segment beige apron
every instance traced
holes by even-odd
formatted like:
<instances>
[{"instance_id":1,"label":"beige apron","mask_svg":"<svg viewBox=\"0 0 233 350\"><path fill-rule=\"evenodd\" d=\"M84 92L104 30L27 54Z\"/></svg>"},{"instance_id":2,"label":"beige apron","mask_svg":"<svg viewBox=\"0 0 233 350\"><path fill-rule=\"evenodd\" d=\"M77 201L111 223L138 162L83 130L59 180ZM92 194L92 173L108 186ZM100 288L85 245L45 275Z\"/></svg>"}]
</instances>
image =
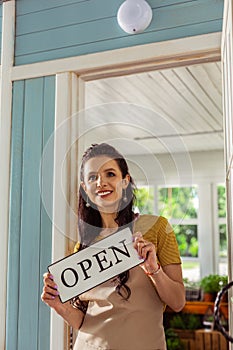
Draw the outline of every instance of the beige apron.
<instances>
[{"instance_id":1,"label":"beige apron","mask_svg":"<svg viewBox=\"0 0 233 350\"><path fill-rule=\"evenodd\" d=\"M124 300L115 290L116 281L112 280L108 281L81 295L80 299L89 301L88 309L83 324L78 333L74 348L74 350L104 350L108 349L115 350L165 350L166 348L163 324L163 316L164 304L160 299L152 282L140 267L138 266L130 270L130 276L127 284L131 290L131 295L128 300Z\"/></svg>"}]
</instances>

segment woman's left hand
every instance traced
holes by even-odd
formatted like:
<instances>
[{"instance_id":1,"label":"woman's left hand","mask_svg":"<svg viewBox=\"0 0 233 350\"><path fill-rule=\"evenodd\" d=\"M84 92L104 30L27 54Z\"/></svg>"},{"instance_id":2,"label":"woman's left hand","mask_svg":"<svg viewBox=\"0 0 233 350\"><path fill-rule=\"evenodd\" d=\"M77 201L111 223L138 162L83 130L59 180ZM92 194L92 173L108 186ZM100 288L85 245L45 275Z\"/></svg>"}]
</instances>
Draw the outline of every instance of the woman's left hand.
<instances>
[{"instance_id":1,"label":"woman's left hand","mask_svg":"<svg viewBox=\"0 0 233 350\"><path fill-rule=\"evenodd\" d=\"M158 262L157 259L156 252L154 244L144 239L141 233L136 233L134 236L134 247L137 251L139 256L144 259L144 261L141 265L141 266L145 272L150 274L151 273L156 272L159 268Z\"/></svg>"},{"instance_id":2,"label":"woman's left hand","mask_svg":"<svg viewBox=\"0 0 233 350\"><path fill-rule=\"evenodd\" d=\"M182 272L180 264L171 264L167 265L160 269L157 259L156 250L154 244L144 239L141 232L134 234L134 247L137 251L139 256L143 258L144 262L140 265L144 272L149 275L156 287L157 292L163 302L169 306L175 311L177 312L181 311L185 304L185 293L182 276ZM157 275L157 271L159 272Z\"/></svg>"}]
</instances>

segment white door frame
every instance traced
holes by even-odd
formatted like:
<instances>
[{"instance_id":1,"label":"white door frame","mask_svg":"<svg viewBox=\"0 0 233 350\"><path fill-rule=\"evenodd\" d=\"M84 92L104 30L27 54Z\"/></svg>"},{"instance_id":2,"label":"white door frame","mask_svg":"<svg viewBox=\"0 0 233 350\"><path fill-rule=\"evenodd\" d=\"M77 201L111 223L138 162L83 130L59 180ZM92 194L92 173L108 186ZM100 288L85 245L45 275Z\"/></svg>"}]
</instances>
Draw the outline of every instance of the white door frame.
<instances>
[{"instance_id":1,"label":"white door frame","mask_svg":"<svg viewBox=\"0 0 233 350\"><path fill-rule=\"evenodd\" d=\"M66 90L66 94L56 94L56 118L55 125L58 126L58 121L63 121L74 113L82 110L84 106L85 88L85 81L95 80L102 78L124 75L148 71L207 62L220 61L221 33L212 34L199 36L140 46L88 55L84 57L79 57L74 64L73 58L69 59L70 64L65 60L57 66L58 74L57 73L56 88L57 92ZM64 322L53 313L51 324L51 345L50 350L62 350L66 349L67 339L67 330L64 331ZM61 200L56 200L62 191L58 186L54 186L54 223L56 219L56 213L64 213L64 220L63 233L67 232L67 236L69 236L69 225L66 221L66 216L67 210L63 210L65 205ZM70 168L69 161L67 164L67 188L66 198L69 198L69 190L72 193L77 190L77 181L70 189L68 184L73 178L77 179L77 167ZM53 237L53 257L59 257L66 249L65 239L62 246L58 244L56 228L54 224ZM62 183L59 179L60 169L54 163L54 183ZM59 149L55 147L55 163L59 160L62 154ZM61 73L65 71L70 72L77 77L77 81L73 80L73 84L68 83L70 80L69 73ZM69 129L66 141L70 145L72 142L71 129ZM68 108L64 114L64 106L71 106L73 102L72 110L67 116ZM21 76L19 68L14 73L14 78L18 78ZM44 67L44 72L49 68L45 62ZM73 221L73 227L75 230L76 225ZM30 74L34 74L31 69Z\"/></svg>"}]
</instances>

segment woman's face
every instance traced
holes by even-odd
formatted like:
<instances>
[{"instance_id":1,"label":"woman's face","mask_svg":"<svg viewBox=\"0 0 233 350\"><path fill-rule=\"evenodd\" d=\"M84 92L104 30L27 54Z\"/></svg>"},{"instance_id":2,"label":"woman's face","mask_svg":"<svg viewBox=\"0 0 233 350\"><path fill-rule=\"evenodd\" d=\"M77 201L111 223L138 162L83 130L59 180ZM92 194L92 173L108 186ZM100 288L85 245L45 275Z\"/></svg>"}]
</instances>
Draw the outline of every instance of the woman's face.
<instances>
[{"instance_id":1,"label":"woman's face","mask_svg":"<svg viewBox=\"0 0 233 350\"><path fill-rule=\"evenodd\" d=\"M92 202L96 204L96 205L100 211L110 212L117 211L119 203L122 197L122 190L127 188L128 184L130 180L130 176L128 174L123 180L122 174L117 162L113 159L106 156L97 156L99 157L92 158L87 161L84 166L84 180L82 184L85 191Z\"/></svg>"}]
</instances>

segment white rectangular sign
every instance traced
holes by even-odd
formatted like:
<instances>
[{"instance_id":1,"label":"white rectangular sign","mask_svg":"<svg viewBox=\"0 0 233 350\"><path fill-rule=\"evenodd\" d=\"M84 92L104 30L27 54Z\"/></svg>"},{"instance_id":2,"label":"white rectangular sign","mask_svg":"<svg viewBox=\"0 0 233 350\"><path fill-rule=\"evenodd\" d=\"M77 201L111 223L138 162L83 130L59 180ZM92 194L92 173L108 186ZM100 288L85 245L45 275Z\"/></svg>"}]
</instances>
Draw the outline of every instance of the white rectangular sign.
<instances>
[{"instance_id":1,"label":"white rectangular sign","mask_svg":"<svg viewBox=\"0 0 233 350\"><path fill-rule=\"evenodd\" d=\"M132 234L129 227L111 235L86 248L48 266L49 272L54 276L54 280L58 287L61 301L65 302L108 280L133 267L143 262L143 259L139 258L138 254L133 245L132 238Z\"/></svg>"}]
</instances>

